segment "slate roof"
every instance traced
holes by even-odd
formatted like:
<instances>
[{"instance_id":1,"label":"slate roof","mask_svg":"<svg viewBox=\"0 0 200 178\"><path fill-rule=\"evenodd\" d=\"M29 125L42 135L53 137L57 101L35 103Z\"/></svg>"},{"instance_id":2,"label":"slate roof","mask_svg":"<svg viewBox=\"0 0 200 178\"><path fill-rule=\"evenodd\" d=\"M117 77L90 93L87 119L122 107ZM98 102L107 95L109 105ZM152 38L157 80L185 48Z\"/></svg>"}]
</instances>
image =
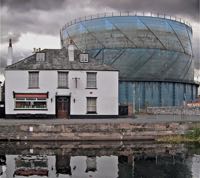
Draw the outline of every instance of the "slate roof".
<instances>
[{"instance_id":1,"label":"slate roof","mask_svg":"<svg viewBox=\"0 0 200 178\"><path fill-rule=\"evenodd\" d=\"M68 53L66 48L61 48L63 49L46 49L39 51L41 52L45 52L45 61L43 62L36 61L36 54L34 54L18 62L6 67L6 70L86 70L105 71L118 71L118 70L113 68L110 66L103 64L99 64L93 59L89 58L89 62L87 63L83 63L79 62L79 57L80 51L76 50L75 53L75 60L73 61L69 61L68 57Z\"/></svg>"}]
</instances>

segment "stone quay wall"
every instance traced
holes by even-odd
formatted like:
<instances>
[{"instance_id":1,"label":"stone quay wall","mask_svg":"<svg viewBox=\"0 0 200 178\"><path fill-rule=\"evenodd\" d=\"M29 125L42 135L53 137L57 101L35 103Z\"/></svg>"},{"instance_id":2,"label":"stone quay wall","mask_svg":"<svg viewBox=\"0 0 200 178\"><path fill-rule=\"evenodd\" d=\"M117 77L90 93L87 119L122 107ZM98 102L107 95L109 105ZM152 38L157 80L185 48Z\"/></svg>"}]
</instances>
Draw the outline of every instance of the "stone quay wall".
<instances>
[{"instance_id":1,"label":"stone quay wall","mask_svg":"<svg viewBox=\"0 0 200 178\"><path fill-rule=\"evenodd\" d=\"M106 140L154 140L161 136L174 135L180 135L184 134L188 130L189 130L198 123L186 122L159 123L125 123L121 122L119 123L92 123L70 124L18 124L0 125L0 140L20 141L21 140L34 141L34 140L38 141L42 140L43 141L47 140L47 141L51 140L62 141L66 140L67 141L79 141L88 140L88 141L95 140L95 141Z\"/></svg>"},{"instance_id":2,"label":"stone quay wall","mask_svg":"<svg viewBox=\"0 0 200 178\"><path fill-rule=\"evenodd\" d=\"M174 115L172 114L177 115L199 115L200 117L200 107L184 107L175 106L171 107L147 107L147 113L150 114L167 114L167 115L169 114L172 115L170 114Z\"/></svg>"}]
</instances>

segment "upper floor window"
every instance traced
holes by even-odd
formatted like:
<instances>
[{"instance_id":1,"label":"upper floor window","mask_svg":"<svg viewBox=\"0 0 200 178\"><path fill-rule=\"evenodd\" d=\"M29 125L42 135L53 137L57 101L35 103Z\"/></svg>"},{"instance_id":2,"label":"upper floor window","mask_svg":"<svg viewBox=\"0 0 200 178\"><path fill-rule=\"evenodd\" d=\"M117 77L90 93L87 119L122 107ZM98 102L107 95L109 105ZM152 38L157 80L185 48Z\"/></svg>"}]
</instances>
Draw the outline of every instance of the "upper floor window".
<instances>
[{"instance_id":1,"label":"upper floor window","mask_svg":"<svg viewBox=\"0 0 200 178\"><path fill-rule=\"evenodd\" d=\"M35 71L37 72L29 72L29 88L39 88L39 72Z\"/></svg>"},{"instance_id":2,"label":"upper floor window","mask_svg":"<svg viewBox=\"0 0 200 178\"><path fill-rule=\"evenodd\" d=\"M58 72L58 88L68 88L68 72Z\"/></svg>"},{"instance_id":3,"label":"upper floor window","mask_svg":"<svg viewBox=\"0 0 200 178\"><path fill-rule=\"evenodd\" d=\"M45 60L45 53L43 52L37 52L36 55L36 61L40 62L44 62Z\"/></svg>"},{"instance_id":4,"label":"upper floor window","mask_svg":"<svg viewBox=\"0 0 200 178\"><path fill-rule=\"evenodd\" d=\"M94 72L87 72L87 88L96 88L97 87L96 82L96 74L98 73Z\"/></svg>"},{"instance_id":5,"label":"upper floor window","mask_svg":"<svg viewBox=\"0 0 200 178\"><path fill-rule=\"evenodd\" d=\"M88 61L88 54L87 53L84 53L80 54L80 62L83 63L87 63Z\"/></svg>"}]
</instances>

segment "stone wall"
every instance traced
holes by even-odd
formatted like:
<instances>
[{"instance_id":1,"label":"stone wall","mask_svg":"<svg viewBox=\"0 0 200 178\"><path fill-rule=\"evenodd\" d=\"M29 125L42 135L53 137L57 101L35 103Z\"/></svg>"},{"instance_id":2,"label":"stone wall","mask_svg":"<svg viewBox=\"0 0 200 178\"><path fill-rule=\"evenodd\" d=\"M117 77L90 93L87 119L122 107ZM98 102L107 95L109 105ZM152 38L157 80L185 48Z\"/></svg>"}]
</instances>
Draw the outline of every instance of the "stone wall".
<instances>
[{"instance_id":1,"label":"stone wall","mask_svg":"<svg viewBox=\"0 0 200 178\"><path fill-rule=\"evenodd\" d=\"M172 107L147 107L147 113L152 114L168 114L183 115L200 115L200 107L182 107L174 106Z\"/></svg>"},{"instance_id":2,"label":"stone wall","mask_svg":"<svg viewBox=\"0 0 200 178\"><path fill-rule=\"evenodd\" d=\"M0 140L59 140L81 141L84 140L153 140L161 136L172 135L183 134L192 127L192 123L179 123L175 122L171 123L154 123L150 124L132 123L125 123L119 122L121 123L95 123L73 124L29 124L19 125L21 124L13 125L0 125Z\"/></svg>"}]
</instances>

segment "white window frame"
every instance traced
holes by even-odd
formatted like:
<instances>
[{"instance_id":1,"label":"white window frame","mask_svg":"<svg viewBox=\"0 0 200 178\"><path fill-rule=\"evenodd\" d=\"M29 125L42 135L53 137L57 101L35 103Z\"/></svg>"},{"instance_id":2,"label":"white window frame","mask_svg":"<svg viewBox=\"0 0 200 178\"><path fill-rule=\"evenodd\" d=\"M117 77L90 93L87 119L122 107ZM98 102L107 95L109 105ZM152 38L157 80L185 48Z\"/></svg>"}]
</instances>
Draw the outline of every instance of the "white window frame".
<instances>
[{"instance_id":1,"label":"white window frame","mask_svg":"<svg viewBox=\"0 0 200 178\"><path fill-rule=\"evenodd\" d=\"M47 110L47 99L33 98L15 98L15 110ZM42 103L44 103L46 104L42 107L35 107L37 106L33 104L37 102L38 103L44 102ZM25 103L27 104L23 107L17 107L17 102Z\"/></svg>"},{"instance_id":2,"label":"white window frame","mask_svg":"<svg viewBox=\"0 0 200 178\"><path fill-rule=\"evenodd\" d=\"M36 55L36 61L39 62L44 62L45 60L45 56L46 58L45 53L46 52L37 52Z\"/></svg>"},{"instance_id":3,"label":"white window frame","mask_svg":"<svg viewBox=\"0 0 200 178\"><path fill-rule=\"evenodd\" d=\"M97 72L87 72L87 85L86 83L87 87L85 88L93 89L97 89ZM92 75L96 76L94 78L90 78L92 77L88 75Z\"/></svg>"},{"instance_id":4,"label":"white window frame","mask_svg":"<svg viewBox=\"0 0 200 178\"><path fill-rule=\"evenodd\" d=\"M28 80L29 84L28 83L29 87L30 88L32 89L33 88L39 88L39 71L29 71L28 75L29 81ZM33 74L35 75L37 76L33 76Z\"/></svg>"},{"instance_id":5,"label":"white window frame","mask_svg":"<svg viewBox=\"0 0 200 178\"><path fill-rule=\"evenodd\" d=\"M58 88L69 88L68 85L68 71L58 71ZM62 75L61 77L61 74L65 74L66 76L66 81L65 79Z\"/></svg>"},{"instance_id":6,"label":"white window frame","mask_svg":"<svg viewBox=\"0 0 200 178\"><path fill-rule=\"evenodd\" d=\"M83 63L88 63L89 59L88 61L88 53L84 53L80 54L80 62Z\"/></svg>"},{"instance_id":7,"label":"white window frame","mask_svg":"<svg viewBox=\"0 0 200 178\"><path fill-rule=\"evenodd\" d=\"M97 114L97 97L88 97L86 98L87 100L87 114ZM92 105L91 100L92 98L95 102L95 104L93 104Z\"/></svg>"}]
</instances>

